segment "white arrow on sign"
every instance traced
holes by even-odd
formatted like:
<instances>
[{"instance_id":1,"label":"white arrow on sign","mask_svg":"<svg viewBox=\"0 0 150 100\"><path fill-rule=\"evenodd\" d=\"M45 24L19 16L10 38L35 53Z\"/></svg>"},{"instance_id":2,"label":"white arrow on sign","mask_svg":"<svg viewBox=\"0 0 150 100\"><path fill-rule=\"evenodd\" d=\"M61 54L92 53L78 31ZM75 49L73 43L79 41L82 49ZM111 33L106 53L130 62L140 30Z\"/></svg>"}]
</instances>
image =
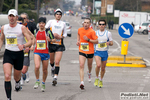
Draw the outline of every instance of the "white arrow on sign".
<instances>
[{"instance_id":1,"label":"white arrow on sign","mask_svg":"<svg viewBox=\"0 0 150 100\"><path fill-rule=\"evenodd\" d=\"M130 30L129 29L127 30L122 24L121 28L126 32L123 33L130 36Z\"/></svg>"}]
</instances>

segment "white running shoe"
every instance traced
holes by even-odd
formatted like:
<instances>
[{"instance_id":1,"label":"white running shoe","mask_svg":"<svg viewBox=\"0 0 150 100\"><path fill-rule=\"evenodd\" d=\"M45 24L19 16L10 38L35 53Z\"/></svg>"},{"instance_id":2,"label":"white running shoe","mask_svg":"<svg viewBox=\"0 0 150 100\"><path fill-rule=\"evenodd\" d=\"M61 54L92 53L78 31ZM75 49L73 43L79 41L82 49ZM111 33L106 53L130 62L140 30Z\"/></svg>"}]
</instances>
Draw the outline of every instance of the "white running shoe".
<instances>
[{"instance_id":1,"label":"white running shoe","mask_svg":"<svg viewBox=\"0 0 150 100\"><path fill-rule=\"evenodd\" d=\"M36 81L36 82L33 88L36 89L39 87L40 83L40 81Z\"/></svg>"},{"instance_id":2,"label":"white running shoe","mask_svg":"<svg viewBox=\"0 0 150 100\"><path fill-rule=\"evenodd\" d=\"M19 83L15 83L15 89L17 92L21 90L22 88L20 84L20 81Z\"/></svg>"},{"instance_id":3,"label":"white running shoe","mask_svg":"<svg viewBox=\"0 0 150 100\"><path fill-rule=\"evenodd\" d=\"M29 78L29 74L30 73L26 72L26 82L29 83L30 77Z\"/></svg>"},{"instance_id":4,"label":"white running shoe","mask_svg":"<svg viewBox=\"0 0 150 100\"><path fill-rule=\"evenodd\" d=\"M21 75L20 85L23 86L24 82L24 81Z\"/></svg>"},{"instance_id":5,"label":"white running shoe","mask_svg":"<svg viewBox=\"0 0 150 100\"><path fill-rule=\"evenodd\" d=\"M88 77L88 81L91 82L91 72L90 74L87 70Z\"/></svg>"}]
</instances>

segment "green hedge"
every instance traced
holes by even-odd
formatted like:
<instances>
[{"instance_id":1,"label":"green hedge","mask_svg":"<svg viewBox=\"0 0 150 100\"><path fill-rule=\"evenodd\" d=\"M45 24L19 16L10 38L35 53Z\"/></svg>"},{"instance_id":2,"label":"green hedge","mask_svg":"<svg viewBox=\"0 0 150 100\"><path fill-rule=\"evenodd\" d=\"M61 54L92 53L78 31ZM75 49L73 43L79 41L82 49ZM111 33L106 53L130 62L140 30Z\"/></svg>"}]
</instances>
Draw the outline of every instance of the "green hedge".
<instances>
[{"instance_id":1,"label":"green hedge","mask_svg":"<svg viewBox=\"0 0 150 100\"><path fill-rule=\"evenodd\" d=\"M118 24L119 22L119 18L118 17L114 17L114 15L107 15L105 16L95 15L96 14L92 15L91 16L92 21L94 18L98 21L100 19L105 19L108 24L109 19L110 20L113 20L114 22L114 24Z\"/></svg>"},{"instance_id":2,"label":"green hedge","mask_svg":"<svg viewBox=\"0 0 150 100\"><path fill-rule=\"evenodd\" d=\"M37 13L30 11L31 10L18 9L18 13L20 16L20 14L25 12L26 13L28 14L30 20L31 19L35 19L35 22L37 22Z\"/></svg>"}]
</instances>

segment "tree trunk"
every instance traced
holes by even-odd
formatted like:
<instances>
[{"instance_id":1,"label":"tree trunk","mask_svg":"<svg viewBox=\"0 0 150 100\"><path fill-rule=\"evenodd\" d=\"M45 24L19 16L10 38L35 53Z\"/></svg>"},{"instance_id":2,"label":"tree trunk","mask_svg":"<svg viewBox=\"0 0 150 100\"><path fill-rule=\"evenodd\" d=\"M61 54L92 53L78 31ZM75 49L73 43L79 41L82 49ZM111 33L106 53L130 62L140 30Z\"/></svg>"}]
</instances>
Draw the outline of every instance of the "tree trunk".
<instances>
[{"instance_id":1,"label":"tree trunk","mask_svg":"<svg viewBox=\"0 0 150 100\"><path fill-rule=\"evenodd\" d=\"M2 13L2 11L4 0L0 0L0 13Z\"/></svg>"},{"instance_id":2,"label":"tree trunk","mask_svg":"<svg viewBox=\"0 0 150 100\"><path fill-rule=\"evenodd\" d=\"M12 0L12 2L6 12L7 12L11 9L9 8L12 8L13 3L14 5L14 0Z\"/></svg>"}]
</instances>

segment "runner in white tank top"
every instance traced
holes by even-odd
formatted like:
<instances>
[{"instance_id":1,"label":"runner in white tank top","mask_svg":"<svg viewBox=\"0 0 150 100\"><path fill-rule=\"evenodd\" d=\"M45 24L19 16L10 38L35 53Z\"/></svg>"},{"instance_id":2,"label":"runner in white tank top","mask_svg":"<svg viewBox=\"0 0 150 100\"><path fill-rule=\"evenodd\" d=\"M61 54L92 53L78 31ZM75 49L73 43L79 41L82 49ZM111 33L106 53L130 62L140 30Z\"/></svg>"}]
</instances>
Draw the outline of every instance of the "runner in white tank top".
<instances>
[{"instance_id":1,"label":"runner in white tank top","mask_svg":"<svg viewBox=\"0 0 150 100\"><path fill-rule=\"evenodd\" d=\"M14 67L14 78L16 82L15 85L15 90L17 91L21 90L20 82L21 76L21 72L23 65L23 61L24 55L23 50L25 47L29 47L32 44L30 36L29 37L28 33L27 28L21 25L17 24L18 14L16 10L14 9L10 9L8 13L9 24L2 26L1 30L0 43L0 50L3 44L3 40L5 39L6 43L4 56L3 59L3 66L5 81L5 83L4 83L6 95L8 100L11 100L11 81L12 67ZM23 44L24 39L24 35L28 41L27 43Z\"/></svg>"},{"instance_id":2,"label":"runner in white tank top","mask_svg":"<svg viewBox=\"0 0 150 100\"><path fill-rule=\"evenodd\" d=\"M64 39L67 35L66 26L65 22L61 21L62 13L63 12L59 9L57 9L54 14L55 18L54 20L49 20L45 27L46 28L51 28L49 29L53 32L55 39L56 37L56 42L50 43L49 44L50 60L50 65L52 66L51 73L52 77L54 77L53 80L52 84L54 87L57 83L57 79L60 67L60 65L59 64L62 57L63 51L65 51L65 47L63 41L63 37ZM55 65L54 63L55 61ZM56 55L58 56L55 56Z\"/></svg>"},{"instance_id":3,"label":"runner in white tank top","mask_svg":"<svg viewBox=\"0 0 150 100\"><path fill-rule=\"evenodd\" d=\"M95 50L94 55L96 63L96 70L95 68L96 74L96 78L94 84L96 86L101 88L102 87L103 87L102 79L103 79L105 73L105 69L108 57L108 46L112 46L113 45L113 41L111 33L109 31L105 30L106 25L106 21L104 20L99 20L98 25L99 23L99 30L96 31L96 35L98 36L98 44L95 45ZM101 77L98 77L99 73L100 72L101 75L99 76ZM101 73L100 71L100 67L101 69Z\"/></svg>"}]
</instances>

